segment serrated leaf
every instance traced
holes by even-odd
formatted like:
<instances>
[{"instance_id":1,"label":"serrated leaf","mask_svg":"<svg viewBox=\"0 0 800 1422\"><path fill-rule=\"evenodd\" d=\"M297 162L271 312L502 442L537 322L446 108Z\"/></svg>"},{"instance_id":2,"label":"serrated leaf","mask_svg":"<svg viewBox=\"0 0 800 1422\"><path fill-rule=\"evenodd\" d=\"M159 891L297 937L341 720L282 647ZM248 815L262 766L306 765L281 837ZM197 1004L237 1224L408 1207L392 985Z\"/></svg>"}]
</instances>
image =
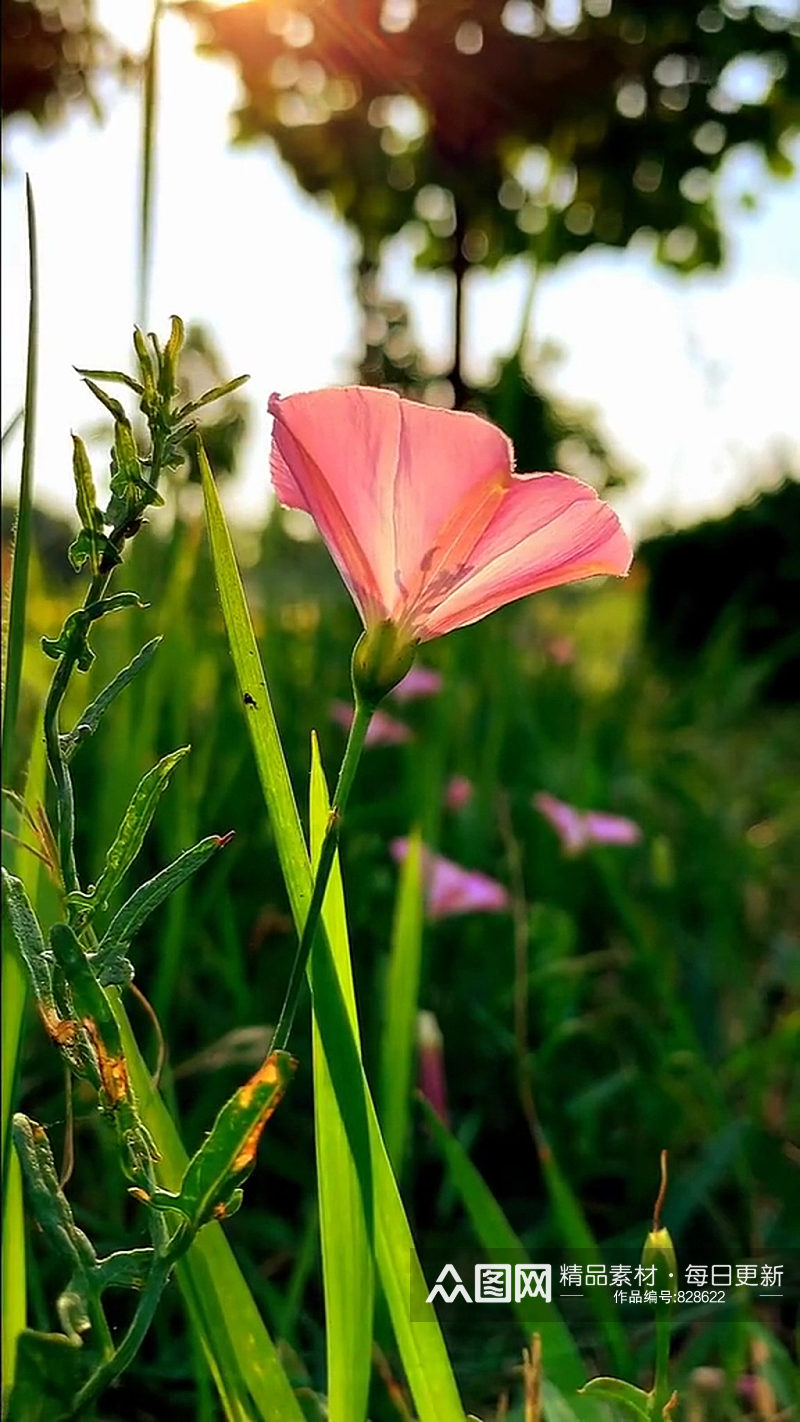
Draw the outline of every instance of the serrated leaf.
<instances>
[{"instance_id":1,"label":"serrated leaf","mask_svg":"<svg viewBox=\"0 0 800 1422\"><path fill-rule=\"evenodd\" d=\"M150 914L228 842L229 837L212 835L199 842L135 891L113 918L91 960L99 981L105 986L121 981L116 975L126 960L124 955L130 943ZM123 967L123 981L129 980Z\"/></svg>"},{"instance_id":2,"label":"serrated leaf","mask_svg":"<svg viewBox=\"0 0 800 1422\"><path fill-rule=\"evenodd\" d=\"M166 788L173 770L190 749L187 745L166 756L143 777L133 794L113 843L107 854L105 864L98 883L85 893L76 893L68 896L68 902L79 908L82 914L89 915L107 904L108 899L138 854L160 798Z\"/></svg>"},{"instance_id":3,"label":"serrated leaf","mask_svg":"<svg viewBox=\"0 0 800 1422\"><path fill-rule=\"evenodd\" d=\"M159 636L144 645L140 651L127 666L123 668L86 708L82 713L72 731L61 737L61 747L64 760L68 764L79 747L97 728L102 718L121 691L142 671L148 666L157 648L163 639Z\"/></svg>"},{"instance_id":4,"label":"serrated leaf","mask_svg":"<svg viewBox=\"0 0 800 1422\"><path fill-rule=\"evenodd\" d=\"M188 1165L179 1192L157 1191L150 1197L150 1202L156 1209L180 1211L196 1229L212 1218L224 1218L241 1203L240 1184L252 1170L261 1134L283 1097L298 1063L285 1052L278 1051L269 1055L258 1070L221 1109L209 1134Z\"/></svg>"}]
</instances>

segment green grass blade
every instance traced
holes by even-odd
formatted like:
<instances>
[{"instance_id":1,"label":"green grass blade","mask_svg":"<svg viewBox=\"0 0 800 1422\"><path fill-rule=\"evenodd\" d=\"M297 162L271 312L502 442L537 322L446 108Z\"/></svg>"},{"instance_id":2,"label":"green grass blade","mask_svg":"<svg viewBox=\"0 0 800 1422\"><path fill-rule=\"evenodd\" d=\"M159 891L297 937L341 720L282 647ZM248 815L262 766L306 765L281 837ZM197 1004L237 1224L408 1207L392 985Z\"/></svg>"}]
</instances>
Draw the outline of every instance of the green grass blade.
<instances>
[{"instance_id":1,"label":"green grass blade","mask_svg":"<svg viewBox=\"0 0 800 1422\"><path fill-rule=\"evenodd\" d=\"M428 1127L448 1169L451 1180L466 1210L477 1238L484 1249L513 1252L521 1263L527 1259L526 1251L491 1192L457 1140L449 1132L426 1102L422 1101ZM513 1305L527 1338L533 1328L541 1334L543 1363L547 1379L560 1392L573 1395L586 1381L586 1371L576 1344L555 1304L525 1299ZM580 1416L584 1415L579 1401L570 1399L569 1406Z\"/></svg>"},{"instance_id":2,"label":"green grass blade","mask_svg":"<svg viewBox=\"0 0 800 1422\"><path fill-rule=\"evenodd\" d=\"M335 1073L334 1088L354 1159L359 1164L364 1120L369 1136L375 1207L377 1264L404 1366L421 1422L461 1422L464 1416L441 1332L432 1306L428 1305L424 1321L411 1323L409 1307L412 1279L417 1293L427 1294L402 1203L385 1149L347 1013L327 935L322 932L314 962L316 1016L328 1064ZM311 894L312 879L306 848L241 580L213 478L201 444L198 451L213 564L239 688L252 741L258 771L297 930L301 932Z\"/></svg>"},{"instance_id":3,"label":"green grass blade","mask_svg":"<svg viewBox=\"0 0 800 1422\"><path fill-rule=\"evenodd\" d=\"M142 132L137 295L137 323L146 330L148 317L150 281L152 264L153 226L153 197L155 166L155 139L158 63L158 33L162 9L161 0L154 0L148 48L144 65L144 82Z\"/></svg>"},{"instance_id":4,"label":"green grass blade","mask_svg":"<svg viewBox=\"0 0 800 1422\"><path fill-rule=\"evenodd\" d=\"M255 1405L259 1422L302 1422L302 1414L277 1353L219 1223L204 1225L176 1272L192 1323L200 1338L229 1422L253 1422ZM107 990L119 1025L131 1080L143 1121L152 1135L161 1157L156 1170L160 1186L177 1192L189 1160L168 1110L153 1084L134 1037L117 990Z\"/></svg>"},{"instance_id":5,"label":"green grass blade","mask_svg":"<svg viewBox=\"0 0 800 1422\"><path fill-rule=\"evenodd\" d=\"M2 757L5 775L10 775L20 691L24 650L26 601L31 544L33 493L33 462L36 407L38 353L38 264L35 208L30 180L26 177L29 263L29 315L21 472L10 589L3 686Z\"/></svg>"},{"instance_id":6,"label":"green grass blade","mask_svg":"<svg viewBox=\"0 0 800 1422\"><path fill-rule=\"evenodd\" d=\"M382 1044L379 1103L381 1123L387 1150L396 1174L400 1177L409 1127L423 932L423 897L421 841L419 831L414 831L409 837L407 854L400 870L385 995L385 1017Z\"/></svg>"},{"instance_id":7,"label":"green grass blade","mask_svg":"<svg viewBox=\"0 0 800 1422\"><path fill-rule=\"evenodd\" d=\"M315 1130L324 1288L328 1370L327 1405L331 1422L359 1422L366 1417L370 1377L374 1296L374 1224L371 1191L365 1203L357 1170L351 1156L346 1128L339 1111L333 1083L314 1009L313 1022L313 1053ZM353 1037L358 1044L358 1028L341 873L337 854L323 905L323 919ZM312 738L310 817L312 863L317 864L329 814L329 799L316 738ZM365 1159L359 1172L369 1186L371 1175L368 1134L364 1136ZM314 952L308 967L314 1005Z\"/></svg>"},{"instance_id":8,"label":"green grass blade","mask_svg":"<svg viewBox=\"0 0 800 1422\"><path fill-rule=\"evenodd\" d=\"M582 1208L563 1174L549 1146L539 1157L551 1205L563 1247L579 1252L585 1263L603 1265L604 1261L596 1240L588 1225ZM600 1327L615 1370L622 1375L628 1375L633 1371L634 1363L632 1352L627 1343L625 1332L609 1291L603 1288L587 1289L587 1300Z\"/></svg>"},{"instance_id":9,"label":"green grass blade","mask_svg":"<svg viewBox=\"0 0 800 1422\"><path fill-rule=\"evenodd\" d=\"M6 1185L3 1197L2 1284L2 1395L4 1399L10 1397L16 1370L17 1341L26 1324L26 1270L22 1183L20 1164L15 1152L11 1150Z\"/></svg>"}]
</instances>

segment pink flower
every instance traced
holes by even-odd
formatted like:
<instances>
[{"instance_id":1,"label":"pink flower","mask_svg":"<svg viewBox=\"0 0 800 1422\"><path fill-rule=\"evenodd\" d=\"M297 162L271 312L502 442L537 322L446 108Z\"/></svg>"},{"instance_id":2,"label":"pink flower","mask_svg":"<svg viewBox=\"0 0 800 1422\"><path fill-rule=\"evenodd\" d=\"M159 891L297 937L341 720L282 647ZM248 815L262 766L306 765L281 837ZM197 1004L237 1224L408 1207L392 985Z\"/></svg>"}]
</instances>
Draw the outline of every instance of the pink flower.
<instances>
[{"instance_id":1,"label":"pink flower","mask_svg":"<svg viewBox=\"0 0 800 1422\"><path fill-rule=\"evenodd\" d=\"M458 774L451 777L445 789L444 802L446 808L453 811L458 811L466 807L470 802L474 793L474 787L472 783L467 777Z\"/></svg>"},{"instance_id":2,"label":"pink flower","mask_svg":"<svg viewBox=\"0 0 800 1422\"><path fill-rule=\"evenodd\" d=\"M414 665L411 669L392 691L392 697L396 700L403 703L416 699L429 697L435 695L440 691L442 684L442 675L434 669Z\"/></svg>"},{"instance_id":3,"label":"pink flower","mask_svg":"<svg viewBox=\"0 0 800 1422\"><path fill-rule=\"evenodd\" d=\"M586 483L561 474L515 475L511 443L499 429L475 415L425 406L375 388L348 387L270 398L269 409L274 418L271 459L272 482L281 503L312 515L349 589L367 630L386 622L399 629L409 644L421 643L478 620L511 601L546 588L598 574L625 575L631 560L631 546L613 511Z\"/></svg>"},{"instance_id":4,"label":"pink flower","mask_svg":"<svg viewBox=\"0 0 800 1422\"><path fill-rule=\"evenodd\" d=\"M408 726L404 723L380 710L376 710L373 714L365 738L365 747L385 745L397 745L406 743L413 739L412 733ZM353 718L353 707L344 702L335 700L330 707L332 719L346 731L349 731Z\"/></svg>"},{"instance_id":5,"label":"pink flower","mask_svg":"<svg viewBox=\"0 0 800 1422\"><path fill-rule=\"evenodd\" d=\"M503 912L508 908L509 896L503 885L477 871L467 870L443 857L423 848L423 867L426 890L426 907L429 920L436 921L452 915L474 912ZM390 850L396 862L402 862L408 851L408 839L400 838L391 842Z\"/></svg>"},{"instance_id":6,"label":"pink flower","mask_svg":"<svg viewBox=\"0 0 800 1422\"><path fill-rule=\"evenodd\" d=\"M419 1091L429 1103L436 1114L445 1126L449 1126L449 1117L443 1051L443 1038L435 1014L422 1009L417 1015L417 1044L419 1056Z\"/></svg>"},{"instance_id":7,"label":"pink flower","mask_svg":"<svg viewBox=\"0 0 800 1422\"><path fill-rule=\"evenodd\" d=\"M548 821L556 831L566 853L575 855L593 845L631 845L639 842L643 836L640 827L627 818L599 811L582 811L542 791L533 797L533 805Z\"/></svg>"}]
</instances>

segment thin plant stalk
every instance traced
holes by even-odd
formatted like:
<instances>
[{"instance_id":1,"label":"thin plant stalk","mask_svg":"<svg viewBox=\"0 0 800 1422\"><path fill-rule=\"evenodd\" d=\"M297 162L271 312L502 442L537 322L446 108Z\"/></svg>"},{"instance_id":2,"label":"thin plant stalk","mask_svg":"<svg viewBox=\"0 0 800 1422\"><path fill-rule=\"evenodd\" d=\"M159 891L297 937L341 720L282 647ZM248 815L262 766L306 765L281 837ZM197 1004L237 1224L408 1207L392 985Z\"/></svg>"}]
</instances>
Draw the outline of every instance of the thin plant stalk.
<instances>
[{"instance_id":1,"label":"thin plant stalk","mask_svg":"<svg viewBox=\"0 0 800 1422\"><path fill-rule=\"evenodd\" d=\"M306 970L320 918L328 882L338 846L342 818L360 759L373 711L357 695L354 715L338 777L330 814L323 841L308 911L293 964L285 996L271 1044L271 1051L285 1050L290 1035Z\"/></svg>"},{"instance_id":2,"label":"thin plant stalk","mask_svg":"<svg viewBox=\"0 0 800 1422\"><path fill-rule=\"evenodd\" d=\"M154 203L153 198L155 171L155 142L158 66L158 33L162 11L161 0L154 0L148 47L144 63L144 75L139 226L136 320L141 329L147 329L152 265Z\"/></svg>"}]
</instances>

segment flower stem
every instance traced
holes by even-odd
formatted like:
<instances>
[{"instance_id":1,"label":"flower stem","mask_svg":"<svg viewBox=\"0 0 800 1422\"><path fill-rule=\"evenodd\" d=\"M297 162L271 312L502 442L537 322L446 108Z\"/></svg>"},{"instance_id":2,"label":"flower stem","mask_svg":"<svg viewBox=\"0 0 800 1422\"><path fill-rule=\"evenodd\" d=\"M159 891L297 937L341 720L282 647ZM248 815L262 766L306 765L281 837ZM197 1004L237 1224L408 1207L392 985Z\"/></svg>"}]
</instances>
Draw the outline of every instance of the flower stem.
<instances>
[{"instance_id":1,"label":"flower stem","mask_svg":"<svg viewBox=\"0 0 800 1422\"><path fill-rule=\"evenodd\" d=\"M270 1046L270 1051L285 1050L294 1020L304 977L320 918L325 895L339 840L341 821L355 775L372 715L372 709L357 695L354 715L338 777L328 822L322 844L307 915L293 964L283 1004Z\"/></svg>"}]
</instances>

